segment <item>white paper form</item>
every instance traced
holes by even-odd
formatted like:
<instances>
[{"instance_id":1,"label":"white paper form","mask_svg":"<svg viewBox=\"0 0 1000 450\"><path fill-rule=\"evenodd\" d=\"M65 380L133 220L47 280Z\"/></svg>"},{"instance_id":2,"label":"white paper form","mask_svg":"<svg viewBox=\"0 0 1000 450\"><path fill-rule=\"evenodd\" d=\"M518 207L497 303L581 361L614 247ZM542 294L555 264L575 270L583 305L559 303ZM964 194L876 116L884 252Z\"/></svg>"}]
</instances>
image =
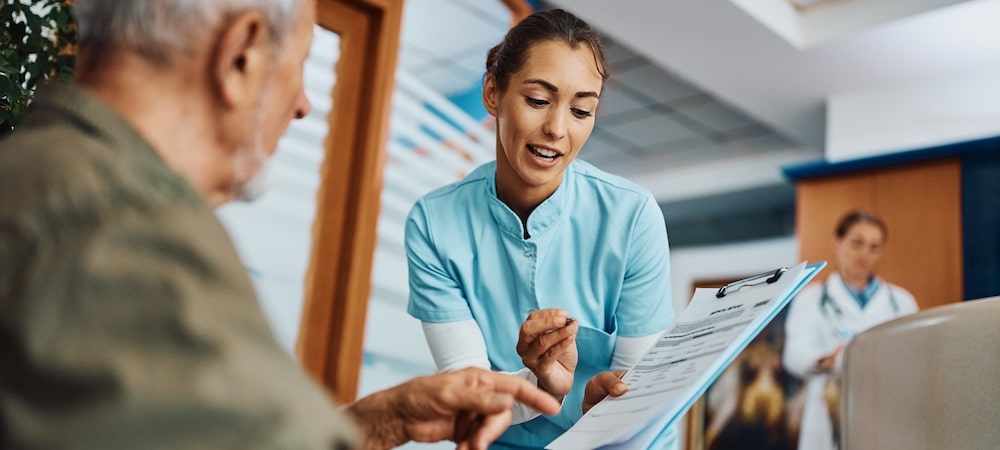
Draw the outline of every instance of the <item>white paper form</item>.
<instances>
[{"instance_id":1,"label":"white paper form","mask_svg":"<svg viewBox=\"0 0 1000 450\"><path fill-rule=\"evenodd\" d=\"M697 289L691 301L669 330L665 332L647 353L623 378L630 391L618 398L608 398L596 405L569 430L546 447L551 450L599 448L604 446L617 449L645 449L658 435L686 412L694 402L732 361L736 356L790 300L825 264L806 265L802 263L787 271L774 283L750 283L730 288L724 297L716 298L717 289Z\"/></svg>"}]
</instances>

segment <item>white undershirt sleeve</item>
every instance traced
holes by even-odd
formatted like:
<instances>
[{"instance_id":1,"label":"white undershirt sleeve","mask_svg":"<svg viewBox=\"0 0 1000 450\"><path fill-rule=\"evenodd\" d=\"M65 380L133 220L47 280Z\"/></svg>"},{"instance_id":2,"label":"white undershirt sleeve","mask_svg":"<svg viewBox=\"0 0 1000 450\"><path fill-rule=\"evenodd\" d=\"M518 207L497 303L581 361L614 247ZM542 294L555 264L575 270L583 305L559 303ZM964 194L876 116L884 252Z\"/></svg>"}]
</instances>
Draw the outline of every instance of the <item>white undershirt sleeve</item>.
<instances>
[{"instance_id":1,"label":"white undershirt sleeve","mask_svg":"<svg viewBox=\"0 0 1000 450\"><path fill-rule=\"evenodd\" d=\"M436 323L422 322L424 333L436 365L439 371L446 371L457 370L469 367L476 367L488 370L491 369L484 337L477 323L472 319L447 323ZM537 417L540 413L517 401L512 408L512 424L519 424ZM506 373L525 379L537 386L537 379L530 369L524 368L518 371Z\"/></svg>"},{"instance_id":2,"label":"white undershirt sleeve","mask_svg":"<svg viewBox=\"0 0 1000 450\"><path fill-rule=\"evenodd\" d=\"M485 340L477 323L472 319L447 323L436 323L422 322L423 330L433 358L439 371L448 371L462 369L468 367L476 367L490 370L490 365Z\"/></svg>"}]
</instances>

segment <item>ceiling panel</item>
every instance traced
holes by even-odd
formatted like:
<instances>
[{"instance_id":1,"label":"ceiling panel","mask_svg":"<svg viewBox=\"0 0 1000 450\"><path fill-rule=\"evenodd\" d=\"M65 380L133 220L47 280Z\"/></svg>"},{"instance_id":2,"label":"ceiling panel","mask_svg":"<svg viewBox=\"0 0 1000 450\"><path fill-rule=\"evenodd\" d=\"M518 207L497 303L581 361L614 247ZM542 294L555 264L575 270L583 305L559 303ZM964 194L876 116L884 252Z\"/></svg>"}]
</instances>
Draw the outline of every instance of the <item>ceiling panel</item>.
<instances>
[{"instance_id":1,"label":"ceiling panel","mask_svg":"<svg viewBox=\"0 0 1000 450\"><path fill-rule=\"evenodd\" d=\"M727 146L741 153L750 154L757 154L781 151L798 148L799 147L786 138L773 132L743 139L728 141Z\"/></svg>"},{"instance_id":2,"label":"ceiling panel","mask_svg":"<svg viewBox=\"0 0 1000 450\"><path fill-rule=\"evenodd\" d=\"M581 154L580 158L606 171L620 176L627 177L639 173L646 173L657 170L663 170L662 166L655 164L651 167L651 162L648 158L638 157L631 153L620 149L610 149L603 153L598 154L592 153L585 149L585 152Z\"/></svg>"},{"instance_id":3,"label":"ceiling panel","mask_svg":"<svg viewBox=\"0 0 1000 450\"><path fill-rule=\"evenodd\" d=\"M731 149L700 136L661 143L651 146L631 150L637 154L642 155L650 161L650 167L657 164L666 165L672 168L677 168L709 163L731 156L734 153Z\"/></svg>"},{"instance_id":4,"label":"ceiling panel","mask_svg":"<svg viewBox=\"0 0 1000 450\"><path fill-rule=\"evenodd\" d=\"M616 82L610 81L606 85L604 90L601 95L598 108L598 124L600 124L602 118L614 115L619 113L643 108L647 102L641 101L635 98L629 92L625 90Z\"/></svg>"},{"instance_id":5,"label":"ceiling panel","mask_svg":"<svg viewBox=\"0 0 1000 450\"><path fill-rule=\"evenodd\" d=\"M612 74L613 78L628 86L635 94L644 96L659 102L668 102L700 93L697 89L686 83L670 75L660 68L647 63L621 72Z\"/></svg>"},{"instance_id":6,"label":"ceiling panel","mask_svg":"<svg viewBox=\"0 0 1000 450\"><path fill-rule=\"evenodd\" d=\"M668 154L658 155L649 159L653 160L649 163L650 167L654 164L667 167L670 170L677 170L696 166L704 161L704 160L691 153L681 153L679 154ZM652 171L648 171L647 173L652 173Z\"/></svg>"},{"instance_id":7,"label":"ceiling panel","mask_svg":"<svg viewBox=\"0 0 1000 450\"><path fill-rule=\"evenodd\" d=\"M729 130L724 133L723 138L729 141L732 141L750 138L774 133L772 130L758 123L755 122L750 125Z\"/></svg>"},{"instance_id":8,"label":"ceiling panel","mask_svg":"<svg viewBox=\"0 0 1000 450\"><path fill-rule=\"evenodd\" d=\"M647 147L659 143L692 137L697 134L686 126L676 121L666 114L650 109L646 109L647 114L643 114L635 120L608 125L605 130L624 140L633 144L637 147Z\"/></svg>"},{"instance_id":9,"label":"ceiling panel","mask_svg":"<svg viewBox=\"0 0 1000 450\"><path fill-rule=\"evenodd\" d=\"M593 157L597 157L609 154L616 154L620 153L624 150L620 140L612 136L610 136L606 133L594 132L584 145L580 153L587 156L588 161Z\"/></svg>"},{"instance_id":10,"label":"ceiling panel","mask_svg":"<svg viewBox=\"0 0 1000 450\"><path fill-rule=\"evenodd\" d=\"M615 41L609 39L605 40L606 56L608 63L613 69L622 63L639 57L631 50Z\"/></svg>"},{"instance_id":11,"label":"ceiling panel","mask_svg":"<svg viewBox=\"0 0 1000 450\"><path fill-rule=\"evenodd\" d=\"M722 132L726 132L754 125L754 121L745 115L732 109L713 99L706 97L706 100L697 104L675 107L676 111L698 122L715 131Z\"/></svg>"},{"instance_id":12,"label":"ceiling panel","mask_svg":"<svg viewBox=\"0 0 1000 450\"><path fill-rule=\"evenodd\" d=\"M707 156L716 156L725 155L731 153L725 146L703 136L697 136L690 138L670 141L662 143L658 145L659 153L669 153L673 154L684 153L690 153L701 154Z\"/></svg>"}]
</instances>

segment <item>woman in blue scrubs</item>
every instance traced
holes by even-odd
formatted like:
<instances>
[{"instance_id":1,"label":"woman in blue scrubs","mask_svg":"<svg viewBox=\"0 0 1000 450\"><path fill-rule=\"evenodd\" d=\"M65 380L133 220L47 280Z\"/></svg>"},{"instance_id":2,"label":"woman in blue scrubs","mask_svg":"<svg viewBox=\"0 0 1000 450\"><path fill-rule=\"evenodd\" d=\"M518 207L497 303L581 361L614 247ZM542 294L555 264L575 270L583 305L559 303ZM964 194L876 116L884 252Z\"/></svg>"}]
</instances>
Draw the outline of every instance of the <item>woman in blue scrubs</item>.
<instances>
[{"instance_id":1,"label":"woman in blue scrubs","mask_svg":"<svg viewBox=\"0 0 1000 450\"><path fill-rule=\"evenodd\" d=\"M492 448L543 448L580 418L586 382L600 372L626 369L632 366L674 319L670 296L668 243L663 215L649 191L577 159L592 130L608 69L600 37L583 21L562 9L534 13L514 27L487 57L482 102L497 121L496 161L482 165L464 179L427 194L414 205L406 223L406 241L410 288L409 313L420 320L439 371L473 366L520 374L564 402L560 414L549 418L516 406L512 412L514 424Z\"/></svg>"}]
</instances>

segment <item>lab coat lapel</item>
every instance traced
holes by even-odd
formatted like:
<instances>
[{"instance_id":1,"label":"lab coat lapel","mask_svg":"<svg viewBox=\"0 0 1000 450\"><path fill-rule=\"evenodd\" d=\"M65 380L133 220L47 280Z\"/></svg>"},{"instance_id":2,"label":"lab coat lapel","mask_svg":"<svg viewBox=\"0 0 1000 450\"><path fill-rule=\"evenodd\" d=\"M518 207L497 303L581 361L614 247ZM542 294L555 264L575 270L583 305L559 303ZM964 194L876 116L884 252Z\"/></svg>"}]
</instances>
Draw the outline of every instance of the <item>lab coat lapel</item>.
<instances>
[{"instance_id":1,"label":"lab coat lapel","mask_svg":"<svg viewBox=\"0 0 1000 450\"><path fill-rule=\"evenodd\" d=\"M859 317L863 312L851 293L847 289L839 274L835 273L830 275L827 281L827 291L830 298L842 312L846 323L855 323Z\"/></svg>"}]
</instances>

